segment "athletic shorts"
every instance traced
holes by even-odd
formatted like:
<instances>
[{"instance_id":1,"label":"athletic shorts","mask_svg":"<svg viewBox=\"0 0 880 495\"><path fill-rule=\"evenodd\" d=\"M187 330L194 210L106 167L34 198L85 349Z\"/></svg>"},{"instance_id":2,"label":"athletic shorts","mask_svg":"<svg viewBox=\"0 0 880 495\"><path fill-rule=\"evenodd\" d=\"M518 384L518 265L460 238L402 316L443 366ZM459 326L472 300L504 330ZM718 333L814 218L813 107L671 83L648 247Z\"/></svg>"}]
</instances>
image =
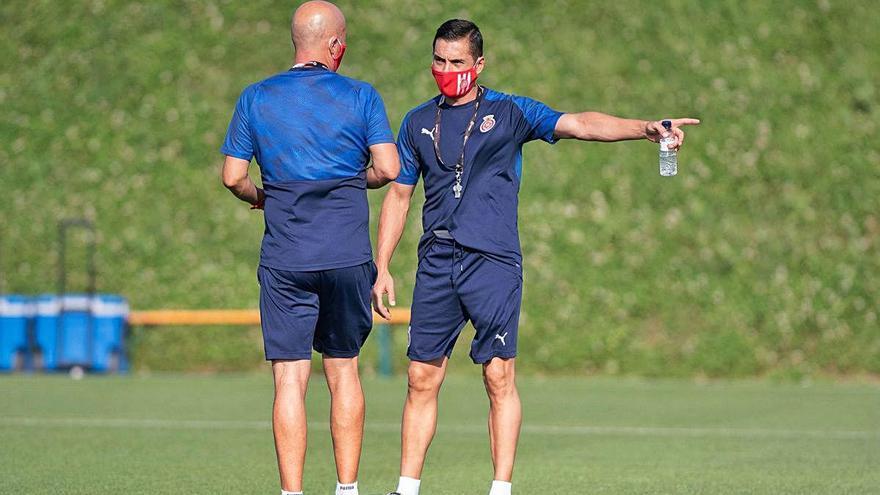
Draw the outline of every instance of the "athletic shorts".
<instances>
[{"instance_id":1,"label":"athletic shorts","mask_svg":"<svg viewBox=\"0 0 880 495\"><path fill-rule=\"evenodd\" d=\"M260 285L260 310L266 360L288 360L311 359L312 349L328 357L349 358L358 355L372 328L372 316L370 293L377 274L376 265L371 261L357 266L311 272L278 270L261 265L258 270L258 278Z\"/></svg>"},{"instance_id":2,"label":"athletic shorts","mask_svg":"<svg viewBox=\"0 0 880 495\"><path fill-rule=\"evenodd\" d=\"M416 277L409 333L408 357L415 361L431 361L451 354L456 341L467 321L471 321L476 331L471 347L470 357L477 364L487 363L494 357L511 358L516 356L518 325L522 295L522 270L520 265L492 258L483 253L463 247L452 240L435 238L420 259Z\"/></svg>"}]
</instances>

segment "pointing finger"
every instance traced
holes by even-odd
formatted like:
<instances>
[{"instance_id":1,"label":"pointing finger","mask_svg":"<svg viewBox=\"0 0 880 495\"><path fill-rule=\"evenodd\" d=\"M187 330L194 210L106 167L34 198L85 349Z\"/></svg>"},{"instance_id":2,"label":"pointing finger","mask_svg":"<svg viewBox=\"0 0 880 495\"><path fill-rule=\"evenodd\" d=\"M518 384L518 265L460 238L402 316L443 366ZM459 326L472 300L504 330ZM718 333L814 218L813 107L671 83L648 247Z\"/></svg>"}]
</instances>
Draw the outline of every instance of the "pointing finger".
<instances>
[{"instance_id":1,"label":"pointing finger","mask_svg":"<svg viewBox=\"0 0 880 495\"><path fill-rule=\"evenodd\" d=\"M681 118L677 119L673 119L671 120L673 127L679 127L685 125L698 125L702 122L698 119L690 118Z\"/></svg>"}]
</instances>

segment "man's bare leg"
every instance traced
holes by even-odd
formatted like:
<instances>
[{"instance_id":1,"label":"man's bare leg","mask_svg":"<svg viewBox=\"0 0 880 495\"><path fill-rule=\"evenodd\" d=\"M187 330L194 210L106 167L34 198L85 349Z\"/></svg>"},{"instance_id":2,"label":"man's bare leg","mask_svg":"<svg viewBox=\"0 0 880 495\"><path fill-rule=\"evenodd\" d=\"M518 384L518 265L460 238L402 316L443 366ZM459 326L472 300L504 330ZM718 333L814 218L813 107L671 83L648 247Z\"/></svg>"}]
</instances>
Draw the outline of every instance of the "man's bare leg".
<instances>
[{"instance_id":1,"label":"man's bare leg","mask_svg":"<svg viewBox=\"0 0 880 495\"><path fill-rule=\"evenodd\" d=\"M427 452L436 430L438 407L438 396L446 371L448 360L445 356L442 358L428 362L411 361L408 372L408 391L403 413L402 427L401 477L420 479Z\"/></svg>"},{"instance_id":2,"label":"man's bare leg","mask_svg":"<svg viewBox=\"0 0 880 495\"><path fill-rule=\"evenodd\" d=\"M358 358L332 358L324 355L323 366L331 397L331 414L330 423L338 480L341 484L349 484L357 481L358 469L362 445L365 410L364 398L358 372Z\"/></svg>"},{"instance_id":3,"label":"man's bare leg","mask_svg":"<svg viewBox=\"0 0 880 495\"><path fill-rule=\"evenodd\" d=\"M275 386L275 397L273 407L273 429L282 490L295 492L302 491L303 469L305 459L307 436L307 428L305 404L305 398L310 372L311 362L307 359L301 360L274 360L272 364Z\"/></svg>"},{"instance_id":4,"label":"man's bare leg","mask_svg":"<svg viewBox=\"0 0 880 495\"><path fill-rule=\"evenodd\" d=\"M495 358L483 365L483 373L485 386L490 401L489 422L488 420L491 453L494 467L494 479L500 481L511 482L517 446L522 418L521 405L515 382L515 358L505 359Z\"/></svg>"}]
</instances>

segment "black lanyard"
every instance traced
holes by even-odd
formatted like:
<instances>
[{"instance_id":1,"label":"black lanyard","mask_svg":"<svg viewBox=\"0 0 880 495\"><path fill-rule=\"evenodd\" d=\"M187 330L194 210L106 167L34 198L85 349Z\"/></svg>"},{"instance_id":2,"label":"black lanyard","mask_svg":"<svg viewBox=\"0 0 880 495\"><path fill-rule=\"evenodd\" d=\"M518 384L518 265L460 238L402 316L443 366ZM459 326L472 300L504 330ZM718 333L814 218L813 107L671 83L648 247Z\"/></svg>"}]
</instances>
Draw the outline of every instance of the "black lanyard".
<instances>
[{"instance_id":1,"label":"black lanyard","mask_svg":"<svg viewBox=\"0 0 880 495\"><path fill-rule=\"evenodd\" d=\"M484 89L479 85L473 115L470 120L464 135L461 151L457 161L454 166L455 178L455 183L453 187L454 198L460 198L462 194L463 188L462 183L464 158L466 145L474 127L478 114ZM433 145L436 157L441 167L448 168L442 159L440 151L440 131L442 104L442 99L437 108L437 112L435 120Z\"/></svg>"},{"instance_id":2,"label":"black lanyard","mask_svg":"<svg viewBox=\"0 0 880 495\"><path fill-rule=\"evenodd\" d=\"M297 64L291 67L290 71L299 69L312 68L322 68L329 71L329 67L322 63L317 61L309 61L309 62Z\"/></svg>"}]
</instances>

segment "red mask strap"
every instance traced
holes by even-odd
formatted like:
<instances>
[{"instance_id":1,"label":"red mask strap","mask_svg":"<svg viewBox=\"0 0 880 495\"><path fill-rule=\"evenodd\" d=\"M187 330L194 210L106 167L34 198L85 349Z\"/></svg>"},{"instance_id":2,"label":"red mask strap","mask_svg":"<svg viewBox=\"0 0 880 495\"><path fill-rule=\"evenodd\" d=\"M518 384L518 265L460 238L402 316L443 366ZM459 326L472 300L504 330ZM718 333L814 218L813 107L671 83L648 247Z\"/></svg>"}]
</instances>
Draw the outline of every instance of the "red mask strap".
<instances>
[{"instance_id":1,"label":"red mask strap","mask_svg":"<svg viewBox=\"0 0 880 495\"><path fill-rule=\"evenodd\" d=\"M337 55L333 58L333 62L334 60L336 66L335 70L338 70L339 66L340 66L346 50L347 46L345 43L338 39L337 40L340 47Z\"/></svg>"}]
</instances>

